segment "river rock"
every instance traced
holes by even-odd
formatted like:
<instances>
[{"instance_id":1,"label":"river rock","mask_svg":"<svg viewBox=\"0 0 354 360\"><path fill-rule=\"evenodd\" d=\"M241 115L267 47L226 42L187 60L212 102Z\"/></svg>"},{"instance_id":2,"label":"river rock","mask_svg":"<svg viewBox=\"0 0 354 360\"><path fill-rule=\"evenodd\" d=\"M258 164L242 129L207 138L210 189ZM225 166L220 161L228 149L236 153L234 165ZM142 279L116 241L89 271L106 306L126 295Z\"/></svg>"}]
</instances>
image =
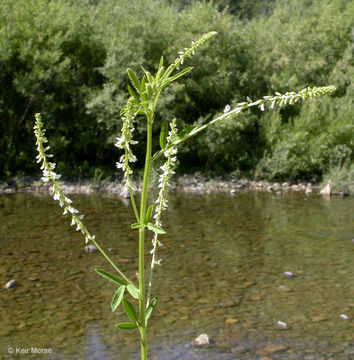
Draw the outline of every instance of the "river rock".
<instances>
[{"instance_id":1,"label":"river rock","mask_svg":"<svg viewBox=\"0 0 354 360\"><path fill-rule=\"evenodd\" d=\"M14 279L13 279L9 281L2 287L7 290L12 288L16 286L17 285L17 281Z\"/></svg>"},{"instance_id":2,"label":"river rock","mask_svg":"<svg viewBox=\"0 0 354 360\"><path fill-rule=\"evenodd\" d=\"M326 317L322 315L318 315L320 316L316 316L311 319L311 320L313 323L317 323L322 321L327 320L327 317Z\"/></svg>"},{"instance_id":3,"label":"river rock","mask_svg":"<svg viewBox=\"0 0 354 360\"><path fill-rule=\"evenodd\" d=\"M285 271L284 274L285 277L289 279L296 277L295 276L292 272L288 271Z\"/></svg>"},{"instance_id":4,"label":"river rock","mask_svg":"<svg viewBox=\"0 0 354 360\"><path fill-rule=\"evenodd\" d=\"M271 355L275 353L285 351L289 349L289 346L285 345L281 345L269 344L262 349L258 351L257 350L257 354L262 355Z\"/></svg>"},{"instance_id":5,"label":"river rock","mask_svg":"<svg viewBox=\"0 0 354 360\"><path fill-rule=\"evenodd\" d=\"M231 349L231 352L235 354L241 354L247 352L247 347L243 345L240 345Z\"/></svg>"},{"instance_id":6,"label":"river rock","mask_svg":"<svg viewBox=\"0 0 354 360\"><path fill-rule=\"evenodd\" d=\"M278 329L283 330L287 329L288 327L287 323L286 323L282 321L278 321L277 324L276 323Z\"/></svg>"},{"instance_id":7,"label":"river rock","mask_svg":"<svg viewBox=\"0 0 354 360\"><path fill-rule=\"evenodd\" d=\"M229 318L225 320L225 324L234 324L238 322L238 319L236 318Z\"/></svg>"},{"instance_id":8,"label":"river rock","mask_svg":"<svg viewBox=\"0 0 354 360\"><path fill-rule=\"evenodd\" d=\"M204 334L200 334L194 341L194 344L198 346L202 346L209 345L209 336L207 334L203 333Z\"/></svg>"},{"instance_id":9,"label":"river rock","mask_svg":"<svg viewBox=\"0 0 354 360\"><path fill-rule=\"evenodd\" d=\"M98 250L96 246L92 244L90 244L84 247L84 251L87 253L91 253L96 251Z\"/></svg>"}]
</instances>

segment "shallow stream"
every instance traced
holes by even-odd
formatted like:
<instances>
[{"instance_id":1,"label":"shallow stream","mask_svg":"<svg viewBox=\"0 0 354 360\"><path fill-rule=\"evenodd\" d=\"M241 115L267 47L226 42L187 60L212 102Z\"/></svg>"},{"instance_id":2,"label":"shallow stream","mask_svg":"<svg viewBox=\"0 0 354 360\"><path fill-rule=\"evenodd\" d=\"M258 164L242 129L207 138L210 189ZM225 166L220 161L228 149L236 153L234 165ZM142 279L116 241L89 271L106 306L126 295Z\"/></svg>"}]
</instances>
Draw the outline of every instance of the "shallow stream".
<instances>
[{"instance_id":1,"label":"shallow stream","mask_svg":"<svg viewBox=\"0 0 354 360\"><path fill-rule=\"evenodd\" d=\"M345 360L354 359L354 197L328 199L291 192L283 196L261 192L244 192L233 196L223 193L204 195L171 194L169 203L168 217L164 217L164 227L168 234L160 237L164 244L159 253L164 262L156 271L153 293L159 295L159 303L150 320L149 332L150 360L253 360L264 359ZM50 196L31 194L0 195L0 285L14 278L18 284L10 290L0 289L0 359L73 360L137 360L139 356L138 331L120 331L113 324L127 320L119 308L113 315L109 304L116 287L95 274L94 267L110 269L98 252L85 253L83 239L69 225L68 217L61 216L60 209ZM110 248L112 256L130 277L134 277L137 267L137 233L130 231L130 225L134 220L131 208L112 195L74 195L73 199L76 206L85 213L88 226L105 249ZM207 347L194 347L193 340L203 332L209 335L211 342ZM31 347L52 350L46 354L31 354ZM278 329L278 321L288 324L286 329ZM295 274L290 279L283 275L285 271ZM147 261L150 246L147 242ZM21 349L30 351L19 354Z\"/></svg>"}]
</instances>

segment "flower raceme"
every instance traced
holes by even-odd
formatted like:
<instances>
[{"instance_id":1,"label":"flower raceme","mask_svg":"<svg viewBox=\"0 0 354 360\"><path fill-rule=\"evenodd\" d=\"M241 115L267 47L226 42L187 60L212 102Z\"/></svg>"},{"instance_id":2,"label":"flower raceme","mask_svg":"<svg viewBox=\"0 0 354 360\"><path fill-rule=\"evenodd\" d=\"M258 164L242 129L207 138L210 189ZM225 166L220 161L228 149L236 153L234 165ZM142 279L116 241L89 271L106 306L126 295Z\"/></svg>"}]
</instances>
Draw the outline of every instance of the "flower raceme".
<instances>
[{"instance_id":1,"label":"flower raceme","mask_svg":"<svg viewBox=\"0 0 354 360\"><path fill-rule=\"evenodd\" d=\"M123 115L122 118L123 123L121 131L121 136L116 138L115 146L121 149L124 149L124 154L120 158L116 165L118 169L122 169L124 176L123 180L126 187L130 190L137 191L131 180L132 171L129 163L135 162L137 160L131 149L131 145L137 144L138 142L133 140L132 136L134 129L134 122L135 118L134 107L134 102L132 96L127 102L121 113Z\"/></svg>"},{"instance_id":2,"label":"flower raceme","mask_svg":"<svg viewBox=\"0 0 354 360\"><path fill-rule=\"evenodd\" d=\"M84 215L79 213L77 209L73 207L71 199L66 196L62 187L58 181L61 176L55 173L54 171L56 164L47 160L54 155L46 153L50 148L49 146L45 147L45 145L48 141L45 135L45 129L43 129L43 125L40 114L35 114L35 120L34 131L36 139L37 150L38 154L36 158L38 163L42 163L41 168L43 175L41 179L44 182L52 182L53 198L54 200L59 201L59 205L63 208L63 215L70 214L71 216L71 226L76 226L76 230L81 232L84 235L86 243L95 239L95 236L90 233L82 222Z\"/></svg>"}]
</instances>

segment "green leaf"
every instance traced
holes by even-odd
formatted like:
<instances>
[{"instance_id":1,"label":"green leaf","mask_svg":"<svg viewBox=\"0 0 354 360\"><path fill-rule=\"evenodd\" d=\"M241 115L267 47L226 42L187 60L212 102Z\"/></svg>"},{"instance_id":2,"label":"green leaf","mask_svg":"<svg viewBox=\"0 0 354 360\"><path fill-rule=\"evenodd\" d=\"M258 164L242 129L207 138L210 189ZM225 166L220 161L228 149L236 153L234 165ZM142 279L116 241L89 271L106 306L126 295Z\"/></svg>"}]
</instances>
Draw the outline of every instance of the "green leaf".
<instances>
[{"instance_id":1,"label":"green leaf","mask_svg":"<svg viewBox=\"0 0 354 360\"><path fill-rule=\"evenodd\" d=\"M135 288L135 287L130 284L128 284L127 287L127 289L130 294L134 299L138 299L139 297L138 293L138 289Z\"/></svg>"},{"instance_id":2,"label":"green leaf","mask_svg":"<svg viewBox=\"0 0 354 360\"><path fill-rule=\"evenodd\" d=\"M115 325L117 328L122 329L134 329L138 328L138 325L137 324L129 323L119 323Z\"/></svg>"},{"instance_id":3,"label":"green leaf","mask_svg":"<svg viewBox=\"0 0 354 360\"><path fill-rule=\"evenodd\" d=\"M158 67L159 71L163 66L164 60L162 55L160 59L159 68Z\"/></svg>"},{"instance_id":4,"label":"green leaf","mask_svg":"<svg viewBox=\"0 0 354 360\"><path fill-rule=\"evenodd\" d=\"M146 85L145 87L146 81L146 76L144 75L141 81L140 91L141 97L143 101L143 103L147 103L148 104L146 93Z\"/></svg>"},{"instance_id":5,"label":"green leaf","mask_svg":"<svg viewBox=\"0 0 354 360\"><path fill-rule=\"evenodd\" d=\"M115 276L106 271L102 269L95 269L96 272L101 276L106 279L107 279L112 282L119 285L126 285L125 282L121 280Z\"/></svg>"},{"instance_id":6,"label":"green leaf","mask_svg":"<svg viewBox=\"0 0 354 360\"><path fill-rule=\"evenodd\" d=\"M130 301L124 298L123 298L122 302L123 308L128 317L133 321L133 322L138 323L138 317L136 312L133 306L130 302Z\"/></svg>"},{"instance_id":7,"label":"green leaf","mask_svg":"<svg viewBox=\"0 0 354 360\"><path fill-rule=\"evenodd\" d=\"M167 79L166 80L166 86L169 82L170 83L174 81L183 76L189 72L194 68L192 67L188 67L184 69L175 75Z\"/></svg>"},{"instance_id":8,"label":"green leaf","mask_svg":"<svg viewBox=\"0 0 354 360\"><path fill-rule=\"evenodd\" d=\"M152 85L154 82L154 78L149 71L147 71L142 65L141 67L142 69L146 75L148 82L148 83Z\"/></svg>"},{"instance_id":9,"label":"green leaf","mask_svg":"<svg viewBox=\"0 0 354 360\"><path fill-rule=\"evenodd\" d=\"M166 232L159 226L151 224L153 223L148 223L147 226L148 229L156 233L161 234L165 234Z\"/></svg>"},{"instance_id":10,"label":"green leaf","mask_svg":"<svg viewBox=\"0 0 354 360\"><path fill-rule=\"evenodd\" d=\"M113 313L117 308L121 302L124 295L125 289L126 287L123 285L119 287L114 294L111 303L111 307Z\"/></svg>"},{"instance_id":11,"label":"green leaf","mask_svg":"<svg viewBox=\"0 0 354 360\"><path fill-rule=\"evenodd\" d=\"M128 85L128 91L130 95L134 98L136 105L140 105L140 103L139 99L136 94L134 90Z\"/></svg>"},{"instance_id":12,"label":"green leaf","mask_svg":"<svg viewBox=\"0 0 354 360\"><path fill-rule=\"evenodd\" d=\"M175 136L171 139L170 143L173 143L177 141L181 140L188 135L195 129L197 128L197 125L191 125L182 130Z\"/></svg>"},{"instance_id":13,"label":"green leaf","mask_svg":"<svg viewBox=\"0 0 354 360\"><path fill-rule=\"evenodd\" d=\"M145 227L145 224L135 223L131 225L131 229L138 229L142 227Z\"/></svg>"},{"instance_id":14,"label":"green leaf","mask_svg":"<svg viewBox=\"0 0 354 360\"><path fill-rule=\"evenodd\" d=\"M146 212L145 217L145 224L147 224L150 219L153 207L153 205L150 205Z\"/></svg>"},{"instance_id":15,"label":"green leaf","mask_svg":"<svg viewBox=\"0 0 354 360\"><path fill-rule=\"evenodd\" d=\"M165 120L162 125L161 127L160 138L159 140L161 149L163 150L166 146L166 140L168 133L168 122Z\"/></svg>"},{"instance_id":16,"label":"green leaf","mask_svg":"<svg viewBox=\"0 0 354 360\"><path fill-rule=\"evenodd\" d=\"M132 84L138 93L139 93L139 91L140 87L138 78L136 74L132 69L128 68L127 70L128 76L131 81Z\"/></svg>"},{"instance_id":17,"label":"green leaf","mask_svg":"<svg viewBox=\"0 0 354 360\"><path fill-rule=\"evenodd\" d=\"M148 320L150 316L158 301L158 299L159 298L155 297L151 300L151 302L147 308L145 313L145 317L146 321Z\"/></svg>"},{"instance_id":18,"label":"green leaf","mask_svg":"<svg viewBox=\"0 0 354 360\"><path fill-rule=\"evenodd\" d=\"M156 82L160 82L159 81L164 71L163 61L163 57L161 57L158 70L155 77Z\"/></svg>"},{"instance_id":19,"label":"green leaf","mask_svg":"<svg viewBox=\"0 0 354 360\"><path fill-rule=\"evenodd\" d=\"M146 84L146 90L149 97L151 100L154 96L154 93L153 88L150 84Z\"/></svg>"}]
</instances>

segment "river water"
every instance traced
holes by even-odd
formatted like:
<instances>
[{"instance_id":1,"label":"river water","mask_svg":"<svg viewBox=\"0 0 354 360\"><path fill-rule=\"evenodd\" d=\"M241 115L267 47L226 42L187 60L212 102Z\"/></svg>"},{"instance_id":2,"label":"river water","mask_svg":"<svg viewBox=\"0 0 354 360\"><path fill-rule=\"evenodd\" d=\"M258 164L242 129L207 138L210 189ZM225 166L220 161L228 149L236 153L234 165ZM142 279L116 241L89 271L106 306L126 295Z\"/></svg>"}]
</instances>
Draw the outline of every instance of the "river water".
<instances>
[{"instance_id":1,"label":"river water","mask_svg":"<svg viewBox=\"0 0 354 360\"><path fill-rule=\"evenodd\" d=\"M159 302L148 323L150 360L216 360L301 359L310 360L331 359L340 360L354 359L354 197L328 199L314 195L291 193L282 196L261 192L244 192L232 196L225 193L194 195L178 193L170 195L168 214L164 219L164 227L168 234L160 237L164 244L159 253L164 262L156 269L153 294L159 296ZM111 298L116 287L98 276L93 269L98 267L112 271L98 252L85 253L83 239L69 225L69 219L61 215L60 209L51 197L37 194L14 194L0 196L0 284L16 278L18 284L10 290L0 289L0 359L73 360L139 360L138 331L123 331L115 328L113 324L127 321L120 308L113 314L110 309ZM137 269L137 232L130 231L130 225L134 220L131 208L113 196L95 195L74 195L74 204L85 213L88 226L105 249L111 248L111 256L132 279ZM210 336L210 346L196 347L192 341L203 332ZM44 349L48 354L32 354L32 348ZM286 323L287 329L278 329L278 321ZM283 275L287 271L295 274L291 279ZM147 262L150 246L147 241Z\"/></svg>"}]
</instances>

